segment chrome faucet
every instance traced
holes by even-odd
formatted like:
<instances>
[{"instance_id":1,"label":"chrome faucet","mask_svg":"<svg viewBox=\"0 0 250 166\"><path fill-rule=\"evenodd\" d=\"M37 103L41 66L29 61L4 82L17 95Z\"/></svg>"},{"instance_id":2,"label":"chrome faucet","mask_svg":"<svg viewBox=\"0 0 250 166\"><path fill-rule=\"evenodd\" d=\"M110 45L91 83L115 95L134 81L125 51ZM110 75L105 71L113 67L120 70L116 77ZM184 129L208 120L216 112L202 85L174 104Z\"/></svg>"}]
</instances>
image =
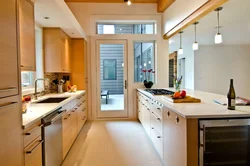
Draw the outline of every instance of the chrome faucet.
<instances>
[{"instance_id":1,"label":"chrome faucet","mask_svg":"<svg viewBox=\"0 0 250 166\"><path fill-rule=\"evenodd\" d=\"M35 80L35 94L34 92L35 99L36 101L38 99L37 94L38 96L37 89L37 82L40 81L50 80L46 78L39 78Z\"/></svg>"}]
</instances>

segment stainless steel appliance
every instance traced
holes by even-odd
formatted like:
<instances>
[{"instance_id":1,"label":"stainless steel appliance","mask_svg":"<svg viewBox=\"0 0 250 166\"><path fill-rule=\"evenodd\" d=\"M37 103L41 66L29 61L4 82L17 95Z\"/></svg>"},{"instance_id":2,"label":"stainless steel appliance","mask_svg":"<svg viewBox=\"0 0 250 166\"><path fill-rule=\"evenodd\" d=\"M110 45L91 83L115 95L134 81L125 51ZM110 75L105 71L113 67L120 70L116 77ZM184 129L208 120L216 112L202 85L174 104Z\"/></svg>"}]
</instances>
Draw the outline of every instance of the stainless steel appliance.
<instances>
[{"instance_id":1,"label":"stainless steel appliance","mask_svg":"<svg viewBox=\"0 0 250 166\"><path fill-rule=\"evenodd\" d=\"M62 115L65 111L62 110L62 108L59 108L44 118L42 119L43 125L43 138L44 142L43 147L43 165L46 166L60 166L63 160L62 143Z\"/></svg>"},{"instance_id":2,"label":"stainless steel appliance","mask_svg":"<svg viewBox=\"0 0 250 166\"><path fill-rule=\"evenodd\" d=\"M164 89L145 89L145 91L153 95L173 95L174 93L174 92Z\"/></svg>"},{"instance_id":3,"label":"stainless steel appliance","mask_svg":"<svg viewBox=\"0 0 250 166\"><path fill-rule=\"evenodd\" d=\"M199 153L199 166L250 166L250 119L224 119L220 120L200 120L199 125L200 146Z\"/></svg>"}]
</instances>

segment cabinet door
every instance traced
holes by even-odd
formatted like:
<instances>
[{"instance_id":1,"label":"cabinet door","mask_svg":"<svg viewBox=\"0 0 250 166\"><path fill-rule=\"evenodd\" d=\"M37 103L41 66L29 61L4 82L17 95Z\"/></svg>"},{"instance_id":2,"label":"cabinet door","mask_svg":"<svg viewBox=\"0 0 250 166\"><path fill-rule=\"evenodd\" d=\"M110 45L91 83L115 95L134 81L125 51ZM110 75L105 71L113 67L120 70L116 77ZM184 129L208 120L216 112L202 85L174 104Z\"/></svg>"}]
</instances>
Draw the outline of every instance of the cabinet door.
<instances>
[{"instance_id":1,"label":"cabinet door","mask_svg":"<svg viewBox=\"0 0 250 166\"><path fill-rule=\"evenodd\" d=\"M175 113L165 108L163 117L164 121L164 126L163 139L164 137L163 145L164 143L163 152L163 158L166 165L171 166L187 166L187 154L186 149L187 151L186 140L186 120Z\"/></svg>"},{"instance_id":2,"label":"cabinet door","mask_svg":"<svg viewBox=\"0 0 250 166\"><path fill-rule=\"evenodd\" d=\"M42 166L42 141L41 136L37 138L29 145L29 146L25 148L24 153L25 151L25 166Z\"/></svg>"},{"instance_id":3,"label":"cabinet door","mask_svg":"<svg viewBox=\"0 0 250 166\"><path fill-rule=\"evenodd\" d=\"M0 38L0 75L2 79L1 78L0 87L0 98L9 96L16 95L18 94L19 70L18 58L17 37L17 15L16 10L17 12L16 0L8 0L8 5L6 5L6 1L0 1L0 21L1 25Z\"/></svg>"},{"instance_id":4,"label":"cabinet door","mask_svg":"<svg viewBox=\"0 0 250 166\"><path fill-rule=\"evenodd\" d=\"M23 140L22 129L21 114L21 110L18 96L14 96L16 97L5 98L0 100L0 134L1 132L0 141L0 165L7 166L22 166L23 164Z\"/></svg>"},{"instance_id":5,"label":"cabinet door","mask_svg":"<svg viewBox=\"0 0 250 166\"><path fill-rule=\"evenodd\" d=\"M35 46L35 26L34 21L35 23L34 14L34 3L29 0L20 0L19 3L19 18L20 38L20 51L21 63L21 67L22 71L35 71L36 69L36 65Z\"/></svg>"},{"instance_id":6,"label":"cabinet door","mask_svg":"<svg viewBox=\"0 0 250 166\"><path fill-rule=\"evenodd\" d=\"M44 38L43 37L44 41L45 65L45 72L62 72L62 55L62 49L61 49L63 44L62 43L60 29L58 28L44 28L43 34Z\"/></svg>"},{"instance_id":7,"label":"cabinet door","mask_svg":"<svg viewBox=\"0 0 250 166\"><path fill-rule=\"evenodd\" d=\"M62 138L63 142L63 159L64 159L68 152L71 146L72 138L71 122L71 113L69 112L70 113L65 113L63 116L63 122L62 120L63 130L63 140Z\"/></svg>"},{"instance_id":8,"label":"cabinet door","mask_svg":"<svg viewBox=\"0 0 250 166\"><path fill-rule=\"evenodd\" d=\"M76 113L77 108L73 109L71 116L71 124L72 134L72 138L71 147L76 138L78 134L77 121L78 120L77 115L77 111Z\"/></svg>"},{"instance_id":9,"label":"cabinet door","mask_svg":"<svg viewBox=\"0 0 250 166\"><path fill-rule=\"evenodd\" d=\"M62 49L62 53L61 51L62 57L62 72L66 72L67 73L71 71L70 67L70 63L71 49L71 40L68 36L64 35L63 36L62 40L61 38Z\"/></svg>"}]
</instances>

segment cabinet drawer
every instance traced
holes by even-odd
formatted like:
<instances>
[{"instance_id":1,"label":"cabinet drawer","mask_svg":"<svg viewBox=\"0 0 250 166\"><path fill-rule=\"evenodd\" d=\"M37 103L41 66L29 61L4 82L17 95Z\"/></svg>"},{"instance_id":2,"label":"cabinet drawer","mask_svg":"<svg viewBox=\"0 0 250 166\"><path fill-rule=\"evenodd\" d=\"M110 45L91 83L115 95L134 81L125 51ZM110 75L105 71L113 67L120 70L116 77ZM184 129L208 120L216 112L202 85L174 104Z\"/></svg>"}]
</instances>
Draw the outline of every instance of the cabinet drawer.
<instances>
[{"instance_id":1,"label":"cabinet drawer","mask_svg":"<svg viewBox=\"0 0 250 166\"><path fill-rule=\"evenodd\" d=\"M42 166L42 142L43 142L41 138L41 136L40 136L37 138L24 149L25 157L25 166Z\"/></svg>"},{"instance_id":2,"label":"cabinet drawer","mask_svg":"<svg viewBox=\"0 0 250 166\"><path fill-rule=\"evenodd\" d=\"M163 123L161 119L156 117L152 112L151 114L151 129L153 127L161 136L163 132Z\"/></svg>"},{"instance_id":3,"label":"cabinet drawer","mask_svg":"<svg viewBox=\"0 0 250 166\"><path fill-rule=\"evenodd\" d=\"M71 107L72 110L77 104L77 99L76 99L74 101L73 99L70 103Z\"/></svg>"},{"instance_id":4,"label":"cabinet drawer","mask_svg":"<svg viewBox=\"0 0 250 166\"><path fill-rule=\"evenodd\" d=\"M159 154L162 159L163 157L163 140L162 135L157 132L154 128L151 128L151 139L155 147L155 148Z\"/></svg>"},{"instance_id":5,"label":"cabinet drawer","mask_svg":"<svg viewBox=\"0 0 250 166\"><path fill-rule=\"evenodd\" d=\"M25 147L31 143L31 142L39 136L41 135L41 130L42 126L41 121L39 121L37 122L31 126L24 130L24 147Z\"/></svg>"},{"instance_id":6,"label":"cabinet drawer","mask_svg":"<svg viewBox=\"0 0 250 166\"><path fill-rule=\"evenodd\" d=\"M161 118L163 117L163 108L160 106L152 102L151 105L151 109L154 113L156 115Z\"/></svg>"}]
</instances>

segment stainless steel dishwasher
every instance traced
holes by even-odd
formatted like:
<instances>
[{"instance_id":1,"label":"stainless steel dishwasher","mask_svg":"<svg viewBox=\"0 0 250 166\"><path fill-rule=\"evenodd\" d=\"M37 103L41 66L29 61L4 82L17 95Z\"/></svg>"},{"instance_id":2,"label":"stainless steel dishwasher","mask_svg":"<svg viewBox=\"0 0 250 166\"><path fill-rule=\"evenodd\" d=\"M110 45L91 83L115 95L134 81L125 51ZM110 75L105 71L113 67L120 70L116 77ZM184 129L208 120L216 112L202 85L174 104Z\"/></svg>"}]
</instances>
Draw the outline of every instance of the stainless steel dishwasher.
<instances>
[{"instance_id":1,"label":"stainless steel dishwasher","mask_svg":"<svg viewBox=\"0 0 250 166\"><path fill-rule=\"evenodd\" d=\"M43 147L43 166L59 166L61 165L63 160L62 143L62 116L65 111L62 110L62 108L59 108L44 118L42 119L43 125L43 132L42 134L44 142Z\"/></svg>"}]
</instances>

